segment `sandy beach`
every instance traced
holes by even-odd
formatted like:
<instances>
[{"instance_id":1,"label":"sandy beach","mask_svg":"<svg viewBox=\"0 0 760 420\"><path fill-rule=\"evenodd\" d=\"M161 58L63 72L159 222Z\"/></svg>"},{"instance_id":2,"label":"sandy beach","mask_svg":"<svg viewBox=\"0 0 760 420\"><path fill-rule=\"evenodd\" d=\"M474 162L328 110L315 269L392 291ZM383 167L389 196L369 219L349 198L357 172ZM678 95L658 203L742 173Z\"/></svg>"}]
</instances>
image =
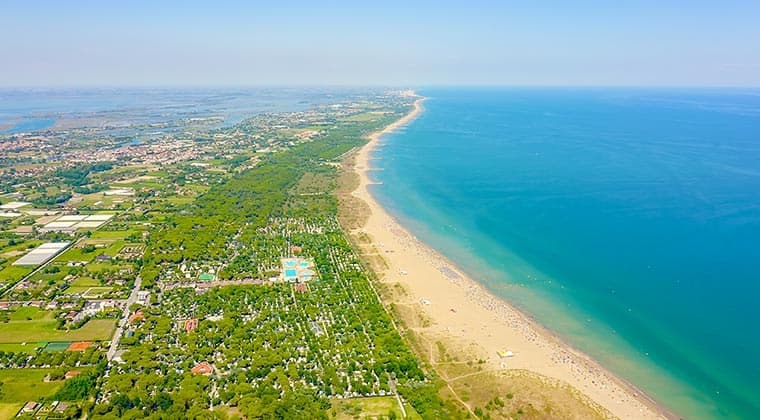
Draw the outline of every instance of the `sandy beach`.
<instances>
[{"instance_id":1,"label":"sandy beach","mask_svg":"<svg viewBox=\"0 0 760 420\"><path fill-rule=\"evenodd\" d=\"M430 322L426 329L476 348L486 359L486 366L493 371L523 369L566 383L606 409L613 415L623 419L648 419L673 417L666 410L580 352L576 351L503 300L493 295L439 254L417 239L401 226L375 201L367 189L372 183L369 177L371 153L383 135L408 123L423 111L423 98L418 98L411 112L382 131L371 135L368 143L356 153L354 168L360 179L359 186L352 194L366 202L371 211L365 227L354 233L366 234L371 243L363 247L383 259L386 268L378 274L380 282L399 283L405 290L407 303L419 309ZM515 356L502 358L496 352L509 350Z\"/></svg>"}]
</instances>

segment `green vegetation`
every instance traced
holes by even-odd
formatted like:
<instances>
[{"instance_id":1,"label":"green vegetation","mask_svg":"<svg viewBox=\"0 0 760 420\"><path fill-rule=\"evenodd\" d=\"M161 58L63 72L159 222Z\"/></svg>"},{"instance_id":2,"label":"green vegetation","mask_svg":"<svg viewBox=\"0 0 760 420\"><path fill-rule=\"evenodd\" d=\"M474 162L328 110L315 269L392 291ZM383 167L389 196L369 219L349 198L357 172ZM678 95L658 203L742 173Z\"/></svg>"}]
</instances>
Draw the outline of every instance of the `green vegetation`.
<instances>
[{"instance_id":1,"label":"green vegetation","mask_svg":"<svg viewBox=\"0 0 760 420\"><path fill-rule=\"evenodd\" d=\"M409 99L390 96L337 108L328 107L294 114L262 114L232 127L199 132L184 140L193 158L150 164L114 160L84 165L59 164L38 177L20 177L2 187L17 188L28 202L87 215L104 209L116 215L109 223L90 232L86 228L72 233L42 233L37 230L52 218L6 221L1 230L23 227L30 241L6 232L0 234L0 251L9 252L0 262L0 282L8 278L3 299L14 304L0 315L0 366L6 371L43 372L53 381L38 387L43 378L18 376L24 385L14 399L0 400L0 411L25 400L68 401L75 407L64 416L75 417L81 410L91 418L222 418L235 415L250 418L325 418L349 415L402 418L397 392L410 418L457 418L462 410L440 399L441 383L425 371L381 304L366 271L337 222L337 164L343 155L364 143L366 135L390 123L408 109ZM139 274L151 304L130 306L131 316L114 361L105 362L105 348L97 342L110 340L122 308L99 308L98 298L126 299ZM33 269L9 266L23 247L50 240L73 240L76 244L39 271L10 288ZM279 281L281 257L302 256L315 264L308 287ZM72 352L70 342L95 341L93 346ZM131 187L129 193L103 194L105 189ZM82 371L64 382L66 370ZM215 279L200 282L203 272ZM225 142L234 137L234 148Z\"/></svg>"},{"instance_id":2,"label":"green vegetation","mask_svg":"<svg viewBox=\"0 0 760 420\"><path fill-rule=\"evenodd\" d=\"M115 327L115 320L103 319L93 319L85 323L81 328L69 330L58 330L58 322L45 320L21 321L13 321L6 323L0 323L0 340L7 343L16 343L48 341L94 341L109 340Z\"/></svg>"},{"instance_id":3,"label":"green vegetation","mask_svg":"<svg viewBox=\"0 0 760 420\"><path fill-rule=\"evenodd\" d=\"M0 370L0 403L20 403L45 397L51 396L63 385L63 381L55 381L45 382L44 378L54 370L52 369L28 369L4 369Z\"/></svg>"},{"instance_id":4,"label":"green vegetation","mask_svg":"<svg viewBox=\"0 0 760 420\"><path fill-rule=\"evenodd\" d=\"M61 389L59 389L53 397L54 400L71 401L82 400L94 396L98 375L95 371L91 373L83 373L67 380L66 381Z\"/></svg>"},{"instance_id":5,"label":"green vegetation","mask_svg":"<svg viewBox=\"0 0 760 420\"><path fill-rule=\"evenodd\" d=\"M22 353L33 354L37 352L37 350L43 347L43 345L36 343L28 343L24 344L18 343L0 343L0 352L7 353Z\"/></svg>"},{"instance_id":6,"label":"green vegetation","mask_svg":"<svg viewBox=\"0 0 760 420\"><path fill-rule=\"evenodd\" d=\"M399 406L395 397L390 396L380 397L357 398L341 400L333 400L331 413L331 417L338 419L369 418L393 418L400 419L404 418L404 414ZM407 405L404 408L409 419L419 419L420 417L412 407Z\"/></svg>"}]
</instances>

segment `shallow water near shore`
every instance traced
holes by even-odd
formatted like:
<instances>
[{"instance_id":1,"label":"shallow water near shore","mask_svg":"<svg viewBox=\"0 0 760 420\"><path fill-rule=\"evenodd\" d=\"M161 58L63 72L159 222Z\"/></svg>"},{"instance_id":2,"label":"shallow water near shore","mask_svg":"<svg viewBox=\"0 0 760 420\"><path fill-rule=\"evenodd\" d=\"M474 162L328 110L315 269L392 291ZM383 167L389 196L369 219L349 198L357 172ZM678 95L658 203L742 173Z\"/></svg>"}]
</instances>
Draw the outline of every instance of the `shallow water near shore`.
<instances>
[{"instance_id":1,"label":"shallow water near shore","mask_svg":"<svg viewBox=\"0 0 760 420\"><path fill-rule=\"evenodd\" d=\"M574 345L685 418L750 418L760 411L754 380L760 376L760 331L752 322L760 316L760 307L755 302L760 293L760 165L760 92L743 90L503 89L430 89L419 92L426 97L423 113L410 125L382 138L384 147L376 149L373 178L383 183L372 187L374 196L414 234L441 252L478 281L522 309Z\"/></svg>"}]
</instances>

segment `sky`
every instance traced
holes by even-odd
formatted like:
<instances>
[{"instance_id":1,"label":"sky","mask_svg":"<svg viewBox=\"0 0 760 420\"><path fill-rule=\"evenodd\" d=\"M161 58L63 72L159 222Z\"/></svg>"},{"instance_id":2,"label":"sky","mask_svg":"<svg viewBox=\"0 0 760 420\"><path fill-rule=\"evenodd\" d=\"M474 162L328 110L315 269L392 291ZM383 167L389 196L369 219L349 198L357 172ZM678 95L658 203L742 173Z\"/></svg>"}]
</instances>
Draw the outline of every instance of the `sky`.
<instances>
[{"instance_id":1,"label":"sky","mask_svg":"<svg viewBox=\"0 0 760 420\"><path fill-rule=\"evenodd\" d=\"M2 0L0 8L0 86L212 86L325 85L422 86L434 85L691 86L760 86L760 1L667 1L459 1L308 1L158 1Z\"/></svg>"}]
</instances>

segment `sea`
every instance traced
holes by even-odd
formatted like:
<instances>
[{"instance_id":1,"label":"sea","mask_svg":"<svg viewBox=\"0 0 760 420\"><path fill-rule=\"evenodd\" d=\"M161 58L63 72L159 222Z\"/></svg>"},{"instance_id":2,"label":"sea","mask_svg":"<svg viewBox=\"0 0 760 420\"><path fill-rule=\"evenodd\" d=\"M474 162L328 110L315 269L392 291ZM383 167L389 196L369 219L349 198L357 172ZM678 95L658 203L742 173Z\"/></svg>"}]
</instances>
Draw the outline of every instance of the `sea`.
<instances>
[{"instance_id":1,"label":"sea","mask_svg":"<svg viewBox=\"0 0 760 420\"><path fill-rule=\"evenodd\" d=\"M404 226L498 296L510 302L566 340L685 419L760 418L760 156L760 89L624 88L430 88L417 91L426 98L423 113L407 126L383 137L373 156L373 194Z\"/></svg>"}]
</instances>

